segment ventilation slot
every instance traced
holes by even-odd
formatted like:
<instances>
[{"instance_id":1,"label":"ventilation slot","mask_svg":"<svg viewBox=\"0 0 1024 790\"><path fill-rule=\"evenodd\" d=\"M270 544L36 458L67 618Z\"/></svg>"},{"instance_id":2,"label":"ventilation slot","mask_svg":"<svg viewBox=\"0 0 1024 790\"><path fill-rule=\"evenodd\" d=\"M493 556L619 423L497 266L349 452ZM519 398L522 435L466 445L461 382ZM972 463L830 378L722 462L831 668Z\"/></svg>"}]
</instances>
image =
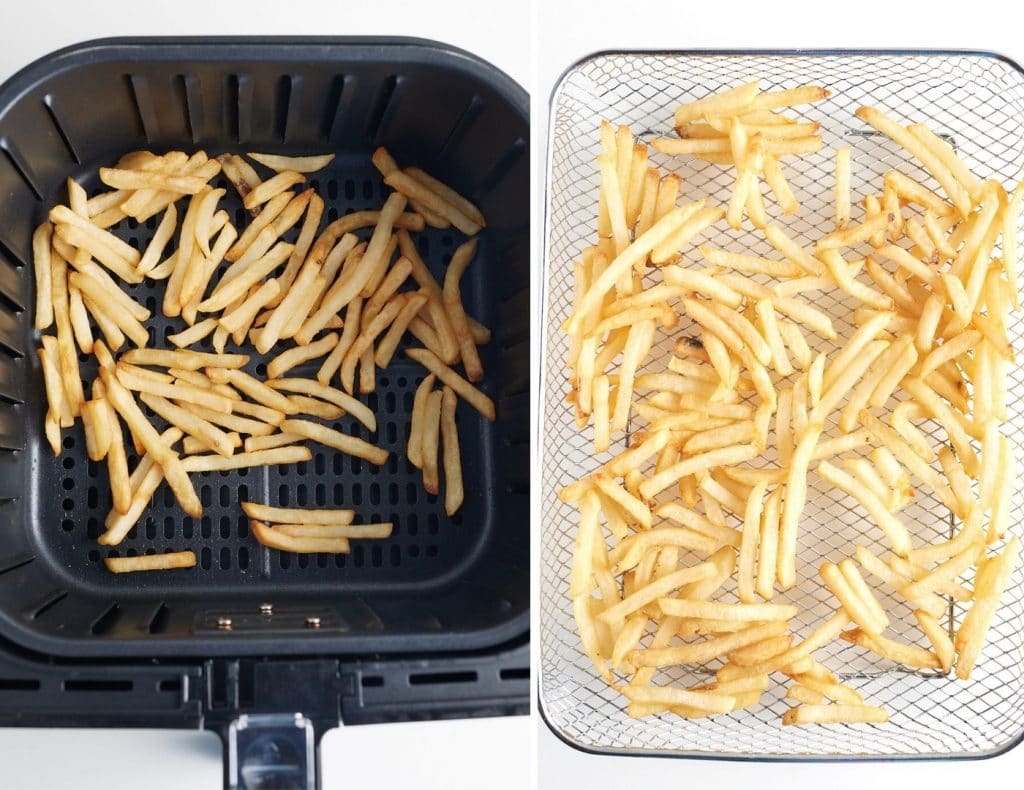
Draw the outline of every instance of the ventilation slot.
<instances>
[{"instance_id":1,"label":"ventilation slot","mask_svg":"<svg viewBox=\"0 0 1024 790\"><path fill-rule=\"evenodd\" d=\"M108 633L112 630L113 626L119 615L119 608L117 604L112 604L104 613L93 622L90 628L90 632L94 635L103 635Z\"/></svg>"},{"instance_id":2,"label":"ventilation slot","mask_svg":"<svg viewBox=\"0 0 1024 790\"><path fill-rule=\"evenodd\" d=\"M243 74L229 76L228 99L229 129L233 132L235 140L239 143L247 142L251 136L253 89L253 83L250 76Z\"/></svg>"},{"instance_id":3,"label":"ventilation slot","mask_svg":"<svg viewBox=\"0 0 1024 790\"><path fill-rule=\"evenodd\" d=\"M332 139L339 130L352 99L356 78L349 75L336 75L332 81L321 126L321 136L325 139Z\"/></svg>"},{"instance_id":4,"label":"ventilation slot","mask_svg":"<svg viewBox=\"0 0 1024 790\"><path fill-rule=\"evenodd\" d=\"M363 675L361 678L361 686L364 688L377 688L382 687L385 685L383 676L375 675Z\"/></svg>"},{"instance_id":5,"label":"ventilation slot","mask_svg":"<svg viewBox=\"0 0 1024 790\"><path fill-rule=\"evenodd\" d=\"M65 680L63 683L63 690L70 692L125 692L133 690L133 682L129 680L83 680Z\"/></svg>"},{"instance_id":6,"label":"ventilation slot","mask_svg":"<svg viewBox=\"0 0 1024 790\"><path fill-rule=\"evenodd\" d=\"M518 138L492 169L483 179L473 194L478 201L494 189L503 178L509 173L526 151L526 142L522 138Z\"/></svg>"},{"instance_id":7,"label":"ventilation slot","mask_svg":"<svg viewBox=\"0 0 1024 790\"><path fill-rule=\"evenodd\" d=\"M34 561L34 557L20 558L13 558L6 563L8 564L0 564L0 576L12 572L29 564Z\"/></svg>"},{"instance_id":8,"label":"ventilation slot","mask_svg":"<svg viewBox=\"0 0 1024 790\"><path fill-rule=\"evenodd\" d=\"M136 109L142 136L149 142L159 135L159 128L158 119L153 101L153 97L146 79L139 75L126 75L126 79L131 90L134 103Z\"/></svg>"},{"instance_id":9,"label":"ventilation slot","mask_svg":"<svg viewBox=\"0 0 1024 790\"><path fill-rule=\"evenodd\" d=\"M499 677L501 681L528 680L530 676L530 672L528 667L524 667L520 668L516 668L502 669L499 673Z\"/></svg>"},{"instance_id":10,"label":"ventilation slot","mask_svg":"<svg viewBox=\"0 0 1024 790\"><path fill-rule=\"evenodd\" d=\"M366 136L376 143L386 130L388 121L396 104L393 100L401 80L398 76L392 75L385 80L380 87L378 95L368 119L366 130Z\"/></svg>"},{"instance_id":11,"label":"ventilation slot","mask_svg":"<svg viewBox=\"0 0 1024 790\"><path fill-rule=\"evenodd\" d=\"M25 258L15 252L14 248L0 238L0 255L18 268L23 268L26 264Z\"/></svg>"},{"instance_id":12,"label":"ventilation slot","mask_svg":"<svg viewBox=\"0 0 1024 790\"><path fill-rule=\"evenodd\" d=\"M163 633L166 629L168 624L170 612L166 604L161 603L148 624L147 629L148 633L153 634Z\"/></svg>"},{"instance_id":13,"label":"ventilation slot","mask_svg":"<svg viewBox=\"0 0 1024 790\"><path fill-rule=\"evenodd\" d=\"M66 598L68 594L67 591L58 591L47 597L44 602L37 606L30 616L30 619L38 619Z\"/></svg>"},{"instance_id":14,"label":"ventilation slot","mask_svg":"<svg viewBox=\"0 0 1024 790\"><path fill-rule=\"evenodd\" d=\"M36 691L40 689L41 685L40 681L35 679L22 679L0 678L0 691Z\"/></svg>"},{"instance_id":15,"label":"ventilation slot","mask_svg":"<svg viewBox=\"0 0 1024 790\"><path fill-rule=\"evenodd\" d=\"M184 92L185 103L184 107L185 117L193 143L198 143L202 136L202 131L204 127L204 117L201 96L201 88L198 78L194 75L189 74L177 76Z\"/></svg>"},{"instance_id":16,"label":"ventilation slot","mask_svg":"<svg viewBox=\"0 0 1024 790\"><path fill-rule=\"evenodd\" d=\"M409 679L410 685L435 685L476 682L478 679L478 675L476 671L457 671L453 672L410 674Z\"/></svg>"},{"instance_id":17,"label":"ventilation slot","mask_svg":"<svg viewBox=\"0 0 1024 790\"><path fill-rule=\"evenodd\" d=\"M172 692L177 693L182 691L182 683L181 678L172 678L170 679L165 679L160 681L158 685L158 691L163 692Z\"/></svg>"},{"instance_id":18,"label":"ventilation slot","mask_svg":"<svg viewBox=\"0 0 1024 790\"><path fill-rule=\"evenodd\" d=\"M292 128L297 121L302 83L301 77L296 75L283 75L278 82L276 98L275 116L277 120L276 133L282 143L287 143L292 137Z\"/></svg>"},{"instance_id":19,"label":"ventilation slot","mask_svg":"<svg viewBox=\"0 0 1024 790\"><path fill-rule=\"evenodd\" d=\"M30 167L14 146L7 139L0 140L0 147L15 170L33 193L37 200L42 200L42 193L40 189L37 185L35 177Z\"/></svg>"},{"instance_id":20,"label":"ventilation slot","mask_svg":"<svg viewBox=\"0 0 1024 790\"><path fill-rule=\"evenodd\" d=\"M48 94L43 99L43 105L66 149L70 157L76 164L80 164L81 160L68 132L67 127L62 118L61 112L58 110L54 96Z\"/></svg>"},{"instance_id":21,"label":"ventilation slot","mask_svg":"<svg viewBox=\"0 0 1024 790\"><path fill-rule=\"evenodd\" d=\"M474 96L452 129L437 156L438 161L444 160L459 145L466 134L481 114L483 109L483 100L478 96Z\"/></svg>"}]
</instances>

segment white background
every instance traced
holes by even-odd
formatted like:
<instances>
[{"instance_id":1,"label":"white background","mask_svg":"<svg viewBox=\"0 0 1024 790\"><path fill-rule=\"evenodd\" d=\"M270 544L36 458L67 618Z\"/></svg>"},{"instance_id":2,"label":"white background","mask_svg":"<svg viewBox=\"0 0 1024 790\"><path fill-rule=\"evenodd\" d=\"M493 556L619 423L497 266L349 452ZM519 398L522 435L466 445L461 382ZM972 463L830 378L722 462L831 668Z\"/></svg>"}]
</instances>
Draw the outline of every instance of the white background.
<instances>
[{"instance_id":1,"label":"white background","mask_svg":"<svg viewBox=\"0 0 1024 790\"><path fill-rule=\"evenodd\" d=\"M4 2L0 17L0 82L33 60L65 45L97 37L155 35L402 35L438 39L485 57L525 86L530 82L529 19L525 7L506 4L481 14L481 4L467 0L329 2L248 0L244 3L185 0L170 2L123 2L107 0L51 0L47 2ZM533 732L527 717L383 725L336 730L327 735L322 748L324 788L416 788L420 790L476 790L485 776L488 789L519 790L529 784L529 750ZM144 790L220 788L221 784L220 744L216 737L207 733L141 730L46 730L0 729L0 786L5 790L94 790Z\"/></svg>"},{"instance_id":2,"label":"white background","mask_svg":"<svg viewBox=\"0 0 1024 790\"><path fill-rule=\"evenodd\" d=\"M539 151L546 135L548 98L561 73L579 58L596 51L610 49L795 48L960 48L993 49L1024 63L1024 42L1019 11L1000 12L991 0L952 4L941 0L925 3L914 0L861 0L855 3L813 3L766 1L617 3L606 0L547 0L540 3L537 30L538 69L533 95L534 138ZM968 787L1015 788L1024 785L1024 745L1001 757L979 762L780 764L592 756L579 753L557 740L542 722L537 721L539 790L584 786L609 790L664 787L722 788L784 787L788 790L857 790L907 787L943 790ZM1006 9L1015 3L1000 3Z\"/></svg>"}]
</instances>

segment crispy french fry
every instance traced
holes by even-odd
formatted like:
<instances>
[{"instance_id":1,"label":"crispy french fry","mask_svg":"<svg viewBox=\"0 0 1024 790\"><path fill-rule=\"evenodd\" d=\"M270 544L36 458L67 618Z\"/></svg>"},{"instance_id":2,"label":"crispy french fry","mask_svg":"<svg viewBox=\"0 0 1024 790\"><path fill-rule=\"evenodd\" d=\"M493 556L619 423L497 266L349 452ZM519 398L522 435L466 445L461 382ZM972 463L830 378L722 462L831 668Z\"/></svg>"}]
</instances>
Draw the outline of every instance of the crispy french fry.
<instances>
[{"instance_id":1,"label":"crispy french fry","mask_svg":"<svg viewBox=\"0 0 1024 790\"><path fill-rule=\"evenodd\" d=\"M294 536L283 533L257 520L250 520L250 528L254 536L262 544L268 547L293 553L349 553L350 549L349 539L342 537L306 537Z\"/></svg>"},{"instance_id":2,"label":"crispy french fry","mask_svg":"<svg viewBox=\"0 0 1024 790\"><path fill-rule=\"evenodd\" d=\"M445 475L445 510L450 517L461 507L464 497L461 455L456 419L457 398L453 390L446 386L443 391L440 420L440 427L442 443L443 466Z\"/></svg>"},{"instance_id":3,"label":"crispy french fry","mask_svg":"<svg viewBox=\"0 0 1024 790\"><path fill-rule=\"evenodd\" d=\"M190 550L185 551L127 557L110 557L105 559L104 563L108 570L114 573L123 573L190 568L196 566L196 557L194 552Z\"/></svg>"},{"instance_id":4,"label":"crispy french fry","mask_svg":"<svg viewBox=\"0 0 1024 790\"><path fill-rule=\"evenodd\" d=\"M306 420L294 419L286 419L280 425L281 431L298 435L357 457L362 458L378 466L382 465L389 455L388 451L368 443L363 440Z\"/></svg>"}]
</instances>

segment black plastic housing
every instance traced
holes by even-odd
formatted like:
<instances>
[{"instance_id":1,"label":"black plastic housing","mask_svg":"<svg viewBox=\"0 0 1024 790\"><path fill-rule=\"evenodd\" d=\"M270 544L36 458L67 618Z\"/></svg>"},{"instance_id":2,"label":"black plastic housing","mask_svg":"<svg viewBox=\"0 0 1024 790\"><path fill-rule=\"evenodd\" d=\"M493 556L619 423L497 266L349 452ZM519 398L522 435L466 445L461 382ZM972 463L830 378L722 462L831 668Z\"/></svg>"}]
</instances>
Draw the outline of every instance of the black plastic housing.
<instances>
[{"instance_id":1,"label":"black plastic housing","mask_svg":"<svg viewBox=\"0 0 1024 790\"><path fill-rule=\"evenodd\" d=\"M0 531L0 635L21 648L73 660L84 657L432 654L493 650L527 638L529 611L529 119L526 93L502 73L467 53L418 39L114 39L77 45L37 61L0 87ZM162 489L127 541L110 552L94 543L110 503L104 467L87 461L80 427L65 432L65 452L55 460L41 436L45 403L36 349L30 235L55 201L65 201L65 178L75 176L92 194L96 169L130 150L268 151L295 154L337 152L333 165L312 177L327 205L326 218L380 205L387 191L368 158L377 145L385 145L402 165L414 163L453 185L479 205L489 221L463 286L468 311L494 330L482 355L487 377L483 387L497 402L498 420L489 424L463 403L458 411L468 499L460 515L449 520L437 498L426 495L404 453L413 390L425 373L399 353L368 400L381 422L376 435L361 434L393 451L381 470L321 447L307 465L200 475L195 481L205 507L199 523L184 516ZM355 507L361 520L394 520L397 533L382 545L356 546L352 556L289 556L263 548L252 538L237 503L242 497L284 504ZM200 563L190 571L111 576L101 565L105 555L195 548ZM427 229L420 250L439 278L461 234ZM156 226L123 222L113 231L143 247ZM160 337L185 325L155 312L153 324ZM163 286L139 286L133 295L153 303ZM263 358L254 357L249 369L259 374ZM242 211L229 189L229 209ZM272 603L273 615L261 614L262 603ZM346 417L336 427L356 430Z\"/></svg>"}]
</instances>

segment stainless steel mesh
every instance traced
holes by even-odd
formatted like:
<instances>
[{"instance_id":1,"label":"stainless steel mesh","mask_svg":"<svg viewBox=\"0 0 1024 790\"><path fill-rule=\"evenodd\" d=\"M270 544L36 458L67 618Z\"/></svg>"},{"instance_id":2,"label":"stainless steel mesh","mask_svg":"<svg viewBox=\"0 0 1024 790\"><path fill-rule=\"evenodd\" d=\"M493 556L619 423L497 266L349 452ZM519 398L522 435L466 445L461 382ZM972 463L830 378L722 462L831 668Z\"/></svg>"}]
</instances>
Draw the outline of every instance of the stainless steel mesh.
<instances>
[{"instance_id":1,"label":"stainless steel mesh","mask_svg":"<svg viewBox=\"0 0 1024 790\"><path fill-rule=\"evenodd\" d=\"M624 712L624 699L599 679L580 648L567 591L577 512L557 499L556 491L608 459L592 455L592 433L578 431L564 399L566 339L558 328L572 304L572 262L593 240L597 192L598 125L601 119L629 124L642 139L671 135L674 107L758 76L764 90L819 83L833 90L832 98L796 112L822 124L826 147L821 153L788 159L784 168L802 208L797 217L781 218L770 197L766 201L772 219L809 244L819 238L832 223L833 148L844 137L854 146L853 198L880 191L883 173L894 166L936 188L924 171L886 139L870 133L853 113L860 104L873 104L901 119L921 121L950 141L977 174L1015 184L1024 174L1024 77L1014 63L986 54L949 53L691 54L598 54L567 72L553 97L549 148L541 400L540 700L548 721L564 738L584 748L619 753L709 754L742 757L935 757L992 753L1013 744L1024 734L1024 571L1015 572L970 682L908 671L839 640L814 655L861 693L868 703L887 706L892 720L884 725L781 727L779 718L789 706L782 683L765 693L760 707L693 722L670 715L631 720ZM818 565L850 556L858 543L884 556L878 532L850 499L826 488L812 475L812 487L802 521L797 588L775 598L801 607L794 633L805 635L835 608L830 594L817 583ZM734 174L720 166L662 156L651 150L652 162L683 175L687 200L706 195L721 203L731 187ZM917 543L949 537L950 513L920 485L916 501L901 514ZM896 638L927 646L908 607L894 598L884 599ZM755 231L717 231L714 240L726 249L768 255L771 247ZM1011 440L1024 426L1024 372L1010 371L1008 402ZM851 305L829 293L806 295L829 314L841 336L849 334ZM1011 531L1023 536L1024 494L1018 490L1012 498ZM709 670L674 669L670 677L681 683L701 682ZM950 601L948 624L953 629L965 613L963 605ZM1011 329L1011 341L1020 349L1024 324Z\"/></svg>"}]
</instances>

